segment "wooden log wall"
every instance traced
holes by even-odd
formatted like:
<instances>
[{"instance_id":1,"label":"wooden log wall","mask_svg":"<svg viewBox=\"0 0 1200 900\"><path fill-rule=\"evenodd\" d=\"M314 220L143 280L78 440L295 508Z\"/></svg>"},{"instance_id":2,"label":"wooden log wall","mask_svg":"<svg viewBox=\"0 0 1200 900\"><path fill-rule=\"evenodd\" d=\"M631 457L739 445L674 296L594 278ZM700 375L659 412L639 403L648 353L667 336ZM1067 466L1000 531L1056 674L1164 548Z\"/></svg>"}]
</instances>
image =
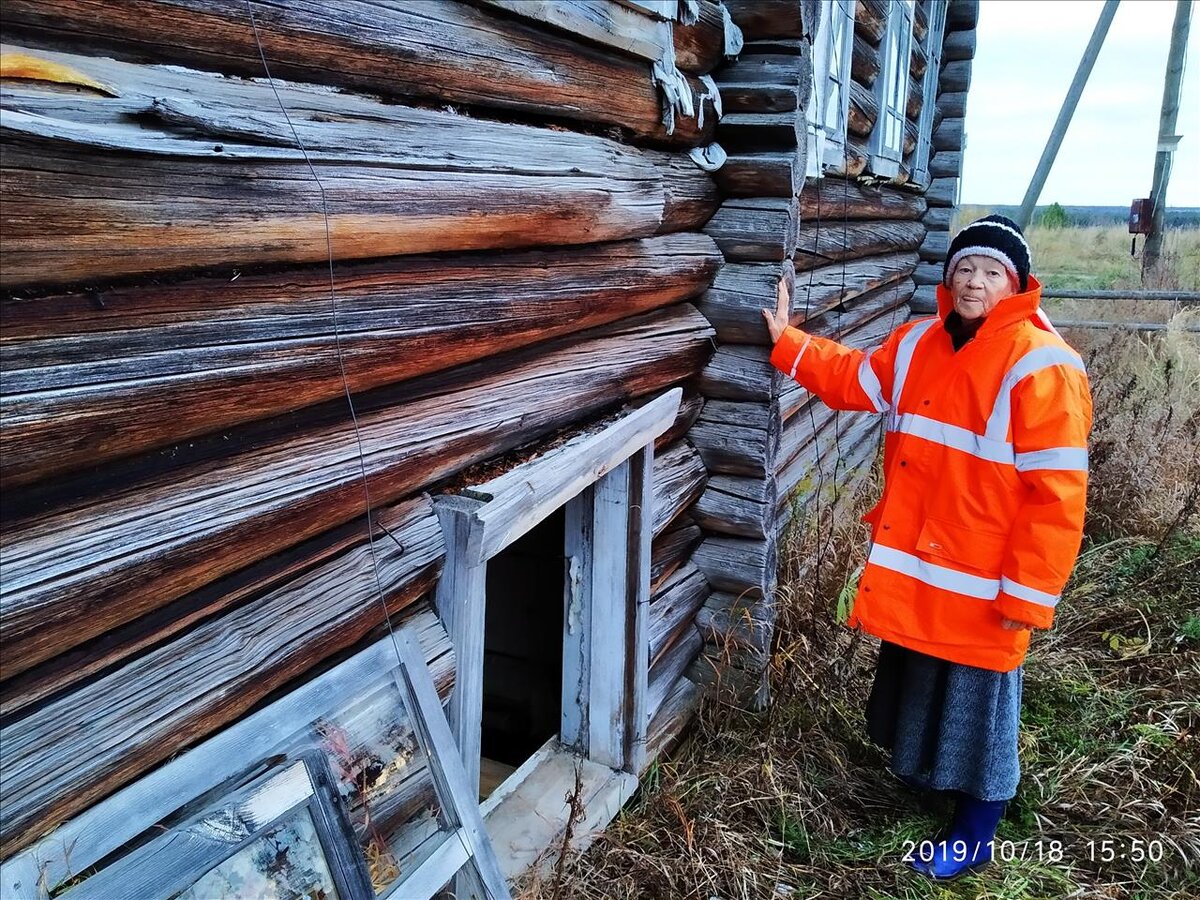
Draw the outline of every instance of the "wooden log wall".
<instances>
[{"instance_id":1,"label":"wooden log wall","mask_svg":"<svg viewBox=\"0 0 1200 900\"><path fill-rule=\"evenodd\" d=\"M649 641L653 748L671 745L699 692L684 673L702 651L697 615L713 590L701 565L709 469L692 436L706 404L698 379L713 354L715 331L695 306L730 258L789 268L798 233L795 162L747 148L729 172L715 171L722 94L712 75L747 46L741 29L718 0L679 5L698 16L670 22L615 0L551 4L483 0L327 8L299 1L245 6L209 0L5 4L5 73L0 89L2 294L5 574L0 596L5 663L0 676L1 860L64 821L378 637L386 614L418 623L442 698L453 688L453 649L428 602L446 553L430 500L473 465L504 465L624 403L686 385L678 420L656 443ZM376 584L364 507L365 476L383 597ZM787 192L761 194L755 185L783 177ZM264 79L255 26L276 81ZM771 130L733 122L746 141ZM791 47L770 46L770 54L800 60Z\"/></svg>"},{"instance_id":2,"label":"wooden log wall","mask_svg":"<svg viewBox=\"0 0 1200 900\"><path fill-rule=\"evenodd\" d=\"M958 201L965 147L965 117L972 62L975 52L978 17L978 0L949 0L937 101L938 123L935 130L930 165L931 184L926 194L929 206L923 220L928 232L920 250L923 262L914 275L918 286L912 301L913 313L928 314L937 312L936 287L942 280L944 263Z\"/></svg>"}]
</instances>

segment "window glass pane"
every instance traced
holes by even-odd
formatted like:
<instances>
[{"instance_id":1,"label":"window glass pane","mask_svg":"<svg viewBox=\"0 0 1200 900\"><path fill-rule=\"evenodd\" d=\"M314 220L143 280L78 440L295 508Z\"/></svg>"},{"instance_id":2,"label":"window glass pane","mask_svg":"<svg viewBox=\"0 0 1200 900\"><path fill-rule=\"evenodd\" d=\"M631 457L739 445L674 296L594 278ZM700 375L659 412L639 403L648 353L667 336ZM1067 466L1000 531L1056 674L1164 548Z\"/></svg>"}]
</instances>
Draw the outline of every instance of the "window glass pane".
<instances>
[{"instance_id":1,"label":"window glass pane","mask_svg":"<svg viewBox=\"0 0 1200 900\"><path fill-rule=\"evenodd\" d=\"M302 809L269 829L241 850L205 874L188 889L177 895L180 900L232 900L251 897L277 900L338 900L338 895L311 816L307 808Z\"/></svg>"}]
</instances>

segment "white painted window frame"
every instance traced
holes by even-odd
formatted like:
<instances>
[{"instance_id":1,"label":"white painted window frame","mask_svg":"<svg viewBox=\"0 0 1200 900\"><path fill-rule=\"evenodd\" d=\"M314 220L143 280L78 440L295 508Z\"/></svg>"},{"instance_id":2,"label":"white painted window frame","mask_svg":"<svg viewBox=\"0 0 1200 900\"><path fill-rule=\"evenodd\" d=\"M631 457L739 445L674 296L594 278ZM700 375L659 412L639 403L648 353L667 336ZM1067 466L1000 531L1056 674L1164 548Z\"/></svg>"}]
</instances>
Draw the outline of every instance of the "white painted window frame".
<instances>
[{"instance_id":1,"label":"white painted window frame","mask_svg":"<svg viewBox=\"0 0 1200 900\"><path fill-rule=\"evenodd\" d=\"M915 12L915 0L893 0L888 5L887 27L881 45L881 71L875 82L875 94L879 114L869 142L870 170L877 176L891 178L898 175L903 156L913 27Z\"/></svg>"},{"instance_id":2,"label":"white painted window frame","mask_svg":"<svg viewBox=\"0 0 1200 900\"><path fill-rule=\"evenodd\" d=\"M932 134L944 36L949 0L925 0L928 26L923 48L925 52L927 63L922 86L923 102L918 125L918 140L913 162L912 183L921 187L927 187L930 180L929 165L932 152Z\"/></svg>"},{"instance_id":3,"label":"white painted window frame","mask_svg":"<svg viewBox=\"0 0 1200 900\"><path fill-rule=\"evenodd\" d=\"M812 77L809 101L807 107L807 150L806 177L820 177L826 167L840 168L844 162L847 127L851 62L853 48L855 0L822 0L817 30L813 44Z\"/></svg>"}]
</instances>

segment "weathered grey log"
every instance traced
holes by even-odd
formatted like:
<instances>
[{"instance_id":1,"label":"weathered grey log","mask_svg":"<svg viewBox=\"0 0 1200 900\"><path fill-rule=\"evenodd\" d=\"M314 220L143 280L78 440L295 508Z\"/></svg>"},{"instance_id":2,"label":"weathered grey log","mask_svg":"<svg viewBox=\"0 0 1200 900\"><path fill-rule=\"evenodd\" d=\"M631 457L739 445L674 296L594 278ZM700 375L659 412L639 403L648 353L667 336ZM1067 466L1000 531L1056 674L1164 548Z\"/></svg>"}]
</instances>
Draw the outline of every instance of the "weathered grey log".
<instances>
[{"instance_id":1,"label":"weathered grey log","mask_svg":"<svg viewBox=\"0 0 1200 900\"><path fill-rule=\"evenodd\" d=\"M704 397L694 390L688 388L681 399L676 419L669 429L655 440L654 447L656 456L671 447L691 429L703 408L705 402ZM632 405L640 405L640 400Z\"/></svg>"},{"instance_id":2,"label":"weathered grey log","mask_svg":"<svg viewBox=\"0 0 1200 900\"><path fill-rule=\"evenodd\" d=\"M919 121L921 111L924 105L924 83L922 78L914 75L909 81L909 87L905 109L905 115L915 126Z\"/></svg>"},{"instance_id":3,"label":"weathered grey log","mask_svg":"<svg viewBox=\"0 0 1200 900\"><path fill-rule=\"evenodd\" d=\"M964 91L953 92L949 91L944 91L938 94L937 103L937 109L945 118L963 118L966 113L966 107L968 94Z\"/></svg>"},{"instance_id":4,"label":"weathered grey log","mask_svg":"<svg viewBox=\"0 0 1200 900\"><path fill-rule=\"evenodd\" d=\"M664 195L664 205L660 224L656 231L660 234L699 231L720 206L722 197L717 184L710 173L703 170L685 154L648 150L642 152L647 160L653 163L661 176Z\"/></svg>"},{"instance_id":5,"label":"weathered grey log","mask_svg":"<svg viewBox=\"0 0 1200 900\"><path fill-rule=\"evenodd\" d=\"M776 38L800 38L805 36L805 27L802 18L802 4L793 0L724 0L734 22L741 30L747 41Z\"/></svg>"},{"instance_id":6,"label":"weathered grey log","mask_svg":"<svg viewBox=\"0 0 1200 900\"><path fill-rule=\"evenodd\" d=\"M964 30L948 31L943 40L942 49L942 60L947 61L955 61L972 59L975 55L976 45L976 30Z\"/></svg>"},{"instance_id":7,"label":"weathered grey log","mask_svg":"<svg viewBox=\"0 0 1200 900\"><path fill-rule=\"evenodd\" d=\"M923 314L932 314L937 312L936 285L924 285L919 287L910 302L910 306L914 313Z\"/></svg>"},{"instance_id":8,"label":"weathered grey log","mask_svg":"<svg viewBox=\"0 0 1200 900\"><path fill-rule=\"evenodd\" d=\"M881 254L916 250L921 244L926 232L925 225L918 221L840 222L828 220L822 223L800 225L796 250L793 260L798 273L840 260L851 260ZM797 281L805 282L804 274L796 274Z\"/></svg>"},{"instance_id":9,"label":"weathered grey log","mask_svg":"<svg viewBox=\"0 0 1200 900\"><path fill-rule=\"evenodd\" d=\"M885 185L869 186L844 179L828 178L808 180L800 196L801 221L806 224L814 220L838 222L843 219L920 219L927 209L924 198L910 191L898 190Z\"/></svg>"},{"instance_id":10,"label":"weathered grey log","mask_svg":"<svg viewBox=\"0 0 1200 900\"><path fill-rule=\"evenodd\" d=\"M505 254L403 258L339 268L336 289L336 323L327 270L312 269L290 274L282 285L277 275L245 275L237 279L201 279L163 285L0 302L6 324L5 375L0 407L3 423L4 489L342 396L344 389L337 360L340 349L349 390L356 393L583 329L682 300L709 285L722 259L711 239L696 233L587 247Z\"/></svg>"},{"instance_id":11,"label":"weathered grey log","mask_svg":"<svg viewBox=\"0 0 1200 900\"><path fill-rule=\"evenodd\" d=\"M653 520L653 533L654 537L660 536L670 523L698 497L703 490L708 475L699 453L685 438L677 442L672 448L661 454L656 454L654 461L653 480L654 513Z\"/></svg>"},{"instance_id":12,"label":"weathered grey log","mask_svg":"<svg viewBox=\"0 0 1200 900\"><path fill-rule=\"evenodd\" d=\"M687 304L594 329L587 337L564 339L421 378L366 396L359 406L358 435L343 419L210 463L149 478L131 492L8 528L2 626L11 675L164 605L175 598L358 515L362 511L361 454L375 504L386 504L459 470L594 413L618 398L644 395L688 377L708 355L711 330L699 313Z\"/></svg>"},{"instance_id":13,"label":"weathered grey log","mask_svg":"<svg viewBox=\"0 0 1200 900\"><path fill-rule=\"evenodd\" d=\"M804 168L805 150L801 147L793 151L735 154L728 157L726 162L717 172L713 173L713 178L726 196L737 197L794 197L801 189L804 182Z\"/></svg>"},{"instance_id":14,"label":"weathered grey log","mask_svg":"<svg viewBox=\"0 0 1200 900\"><path fill-rule=\"evenodd\" d=\"M802 326L806 332L835 339L849 346L862 346L859 335L862 329L878 318L885 318L892 322L892 329L904 321L903 317L893 315L907 300L914 286L912 279L905 276L900 276L893 280L862 294L849 299L830 310L805 322Z\"/></svg>"},{"instance_id":15,"label":"weathered grey log","mask_svg":"<svg viewBox=\"0 0 1200 900\"><path fill-rule=\"evenodd\" d=\"M792 304L790 324L799 325L808 317L814 317L846 300L910 274L917 264L918 258L916 252L899 252L865 259L851 260L809 270L797 275L795 295Z\"/></svg>"},{"instance_id":16,"label":"weathered grey log","mask_svg":"<svg viewBox=\"0 0 1200 900\"><path fill-rule=\"evenodd\" d=\"M780 374L769 362L770 350L765 343L761 346L730 344L720 345L697 378L697 386L706 398L768 403L778 395Z\"/></svg>"},{"instance_id":17,"label":"weathered grey log","mask_svg":"<svg viewBox=\"0 0 1200 900\"><path fill-rule=\"evenodd\" d=\"M943 267L941 263L937 262L924 262L915 269L913 276L914 280L918 286L931 285L936 285L941 283L943 274Z\"/></svg>"},{"instance_id":18,"label":"weathered grey log","mask_svg":"<svg viewBox=\"0 0 1200 900\"><path fill-rule=\"evenodd\" d=\"M132 780L148 768L234 720L272 690L364 637L384 616L370 550L362 544L330 562L176 638L3 728L4 816L0 841L5 856L36 838L44 830ZM404 546L389 540L375 545L384 594L391 615L413 602L434 583L443 553L440 528L426 499L399 506L389 526ZM452 679L453 666L440 678Z\"/></svg>"},{"instance_id":19,"label":"weathered grey log","mask_svg":"<svg viewBox=\"0 0 1200 900\"><path fill-rule=\"evenodd\" d=\"M402 4L330 7L312 2L256 6L257 32L274 76L350 88L393 97L412 97L621 126L639 137L692 146L708 142L714 117L706 109L705 128L697 128L697 118L676 116L674 135L663 124L662 100L645 64L518 20L465 4L412 0ZM13 1L5 4L7 36L67 47L89 45L136 57L256 77L264 74L249 13L242 3L216 5L206 0L103 0ZM704 91L698 81L688 79L694 102Z\"/></svg>"},{"instance_id":20,"label":"weathered grey log","mask_svg":"<svg viewBox=\"0 0 1200 900\"><path fill-rule=\"evenodd\" d=\"M939 82L939 91L948 93L968 92L970 87L972 64L972 60L958 60L945 63L942 67Z\"/></svg>"},{"instance_id":21,"label":"weathered grey log","mask_svg":"<svg viewBox=\"0 0 1200 900\"><path fill-rule=\"evenodd\" d=\"M701 74L711 72L726 57L736 56L744 48L744 39L740 29L729 18L720 0L700 0L698 19L689 26L676 21L672 26L675 58L676 65L685 72Z\"/></svg>"},{"instance_id":22,"label":"weathered grey log","mask_svg":"<svg viewBox=\"0 0 1200 900\"><path fill-rule=\"evenodd\" d=\"M776 581L777 550L774 535L762 540L709 535L694 552L692 560L704 575L713 589L751 596L769 596L774 589Z\"/></svg>"},{"instance_id":23,"label":"weathered grey log","mask_svg":"<svg viewBox=\"0 0 1200 900\"><path fill-rule=\"evenodd\" d=\"M745 343L766 344L770 339L760 311L776 302L778 281L783 278L791 292L794 284L794 267L789 259L780 263L760 264L756 263L727 264L721 268L711 286L695 303L716 330L717 338L721 343Z\"/></svg>"},{"instance_id":24,"label":"weathered grey log","mask_svg":"<svg viewBox=\"0 0 1200 900\"><path fill-rule=\"evenodd\" d=\"M910 93L915 88L919 95L923 86L923 79L928 65L928 61L924 47L914 39L911 50L909 73L911 77L910 84Z\"/></svg>"},{"instance_id":25,"label":"weathered grey log","mask_svg":"<svg viewBox=\"0 0 1200 900\"><path fill-rule=\"evenodd\" d=\"M704 641L698 630L691 626L676 640L650 670L647 705L653 717L647 733L647 755L654 758L666 744L686 726L683 711L675 712L674 702L688 702L686 715L692 714L699 692L695 685L683 675L704 646Z\"/></svg>"},{"instance_id":26,"label":"weathered grey log","mask_svg":"<svg viewBox=\"0 0 1200 900\"><path fill-rule=\"evenodd\" d=\"M690 558L691 552L703 537L702 530L687 516L680 516L667 529L654 539L652 546L651 571L651 591L657 591L674 572Z\"/></svg>"},{"instance_id":27,"label":"weathered grey log","mask_svg":"<svg viewBox=\"0 0 1200 900\"><path fill-rule=\"evenodd\" d=\"M965 128L965 119L959 118L945 118L933 133L933 146L936 151L962 152L964 146Z\"/></svg>"},{"instance_id":28,"label":"weathered grey log","mask_svg":"<svg viewBox=\"0 0 1200 900\"><path fill-rule=\"evenodd\" d=\"M922 261L935 263L944 261L948 252L950 237L947 231L931 231L926 236L918 251Z\"/></svg>"},{"instance_id":29,"label":"weathered grey log","mask_svg":"<svg viewBox=\"0 0 1200 900\"><path fill-rule=\"evenodd\" d=\"M794 198L731 198L726 200L704 228L704 233L713 238L727 260L734 262L785 260L794 253L798 218L798 201Z\"/></svg>"},{"instance_id":30,"label":"weathered grey log","mask_svg":"<svg viewBox=\"0 0 1200 900\"><path fill-rule=\"evenodd\" d=\"M739 667L751 671L761 671L768 665L775 622L775 610L772 602L718 591L708 598L696 616L696 626L708 642L737 660Z\"/></svg>"},{"instance_id":31,"label":"weathered grey log","mask_svg":"<svg viewBox=\"0 0 1200 900\"><path fill-rule=\"evenodd\" d=\"M796 110L807 101L805 69L803 58L790 55L776 54L747 54L723 69L715 77L720 93L723 113L782 113Z\"/></svg>"},{"instance_id":32,"label":"weathered grey log","mask_svg":"<svg viewBox=\"0 0 1200 900\"><path fill-rule=\"evenodd\" d=\"M945 178L933 178L925 193L925 197L930 207L955 207L957 202L959 178L955 177L947 177Z\"/></svg>"},{"instance_id":33,"label":"weathered grey log","mask_svg":"<svg viewBox=\"0 0 1200 900\"><path fill-rule=\"evenodd\" d=\"M835 166L827 166L825 172L846 179L852 179L857 178L865 173L870 163L870 156L865 143L849 135L843 148L844 153L842 164Z\"/></svg>"},{"instance_id":34,"label":"weathered grey log","mask_svg":"<svg viewBox=\"0 0 1200 900\"><path fill-rule=\"evenodd\" d=\"M851 62L851 77L862 85L869 88L873 87L876 79L880 73L881 65L879 50L873 47L856 33L853 42Z\"/></svg>"},{"instance_id":35,"label":"weathered grey log","mask_svg":"<svg viewBox=\"0 0 1200 900\"><path fill-rule=\"evenodd\" d=\"M722 702L731 703L750 710L761 711L768 705L770 695L768 673L762 670L753 671L742 668L739 664L741 660L736 652L708 644L685 672L688 679L703 687L714 691L717 698Z\"/></svg>"},{"instance_id":36,"label":"weathered grey log","mask_svg":"<svg viewBox=\"0 0 1200 900\"><path fill-rule=\"evenodd\" d=\"M689 433L689 438L699 452L709 473L750 476L765 475L777 449L782 422L777 409L769 404L720 400L709 400L703 413Z\"/></svg>"},{"instance_id":37,"label":"weathered grey log","mask_svg":"<svg viewBox=\"0 0 1200 900\"><path fill-rule=\"evenodd\" d=\"M921 219L929 231L947 231L953 222L955 210L943 207L935 207L929 209Z\"/></svg>"},{"instance_id":38,"label":"weathered grey log","mask_svg":"<svg viewBox=\"0 0 1200 900\"><path fill-rule=\"evenodd\" d=\"M691 509L691 515L700 526L708 532L750 538L766 538L774 524L776 500L774 478L759 475L750 477L721 474L709 476L704 492Z\"/></svg>"},{"instance_id":39,"label":"weathered grey log","mask_svg":"<svg viewBox=\"0 0 1200 900\"><path fill-rule=\"evenodd\" d=\"M858 81L852 80L849 86L849 98L847 120L847 128L851 134L864 139L869 137L875 126L878 115L878 102L874 92L863 86Z\"/></svg>"},{"instance_id":40,"label":"weathered grey log","mask_svg":"<svg viewBox=\"0 0 1200 900\"><path fill-rule=\"evenodd\" d=\"M689 562L676 571L651 598L648 613L649 653L651 669L665 651L675 642L685 629L692 626L696 612L710 593L707 582L696 566Z\"/></svg>"},{"instance_id":41,"label":"weathered grey log","mask_svg":"<svg viewBox=\"0 0 1200 900\"><path fill-rule=\"evenodd\" d=\"M723 116L718 127L717 137L723 147L733 152L793 151L804 143L805 125L805 115L798 108L781 112L749 113L731 113Z\"/></svg>"},{"instance_id":42,"label":"weathered grey log","mask_svg":"<svg viewBox=\"0 0 1200 900\"><path fill-rule=\"evenodd\" d=\"M802 105L799 87L794 84L754 84L743 82L718 82L725 115L747 113L784 113L796 110Z\"/></svg>"},{"instance_id":43,"label":"weathered grey log","mask_svg":"<svg viewBox=\"0 0 1200 900\"><path fill-rule=\"evenodd\" d=\"M947 10L947 32L976 29L978 23L979 11L979 0L951 0Z\"/></svg>"},{"instance_id":44,"label":"weathered grey log","mask_svg":"<svg viewBox=\"0 0 1200 900\"><path fill-rule=\"evenodd\" d=\"M787 540L784 536L795 518L799 517L798 525L811 520L810 512L818 510L824 515L849 515L849 506L864 488L873 471L876 458L876 449L868 442L864 442L844 458L831 461L836 463L837 479L833 479L831 469L820 492L796 497L792 502L781 506L776 522L776 530L781 540Z\"/></svg>"},{"instance_id":45,"label":"weathered grey log","mask_svg":"<svg viewBox=\"0 0 1200 900\"><path fill-rule=\"evenodd\" d=\"M879 416L862 412L839 412L836 417L817 433L817 437L800 443L796 453L780 468L776 477L778 508L819 491L831 479L836 480L838 459L849 459L855 450L861 450L864 445L877 446L881 422ZM832 460L832 467L824 472L817 466L818 460ZM805 424L800 421L803 417L796 417L797 425Z\"/></svg>"},{"instance_id":46,"label":"weathered grey log","mask_svg":"<svg viewBox=\"0 0 1200 900\"><path fill-rule=\"evenodd\" d=\"M552 0L470 0L482 6L494 8L541 24L560 33L565 34L651 62L663 60L672 49L672 26L665 21L653 18L623 5L602 0L578 0L570 4L557 3Z\"/></svg>"},{"instance_id":47,"label":"weathered grey log","mask_svg":"<svg viewBox=\"0 0 1200 900\"><path fill-rule=\"evenodd\" d=\"M753 41L746 41L744 47L744 54L760 54L764 53L785 55L800 56L807 55L810 49L808 41L799 39L762 39Z\"/></svg>"},{"instance_id":48,"label":"weathered grey log","mask_svg":"<svg viewBox=\"0 0 1200 900\"><path fill-rule=\"evenodd\" d=\"M933 178L944 177L957 177L961 176L962 160L962 153L954 151L943 151L932 154L929 165L929 173Z\"/></svg>"},{"instance_id":49,"label":"weathered grey log","mask_svg":"<svg viewBox=\"0 0 1200 900\"><path fill-rule=\"evenodd\" d=\"M888 0L858 0L854 8L854 26L855 34L860 36L872 45L878 45L886 30L889 11L889 5Z\"/></svg>"}]
</instances>

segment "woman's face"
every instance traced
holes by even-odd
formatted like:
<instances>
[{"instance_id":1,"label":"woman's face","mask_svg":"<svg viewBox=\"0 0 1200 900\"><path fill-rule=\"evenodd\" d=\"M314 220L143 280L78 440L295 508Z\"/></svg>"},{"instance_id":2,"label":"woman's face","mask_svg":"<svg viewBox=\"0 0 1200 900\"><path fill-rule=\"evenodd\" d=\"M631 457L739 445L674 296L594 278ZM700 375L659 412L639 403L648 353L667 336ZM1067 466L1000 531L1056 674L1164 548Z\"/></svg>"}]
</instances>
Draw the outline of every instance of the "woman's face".
<instances>
[{"instance_id":1,"label":"woman's face","mask_svg":"<svg viewBox=\"0 0 1200 900\"><path fill-rule=\"evenodd\" d=\"M959 260L951 274L950 288L955 309L963 319L970 320L988 315L1000 301L1016 293L1018 285L1015 279L1002 264L990 257L981 255L968 255Z\"/></svg>"}]
</instances>

